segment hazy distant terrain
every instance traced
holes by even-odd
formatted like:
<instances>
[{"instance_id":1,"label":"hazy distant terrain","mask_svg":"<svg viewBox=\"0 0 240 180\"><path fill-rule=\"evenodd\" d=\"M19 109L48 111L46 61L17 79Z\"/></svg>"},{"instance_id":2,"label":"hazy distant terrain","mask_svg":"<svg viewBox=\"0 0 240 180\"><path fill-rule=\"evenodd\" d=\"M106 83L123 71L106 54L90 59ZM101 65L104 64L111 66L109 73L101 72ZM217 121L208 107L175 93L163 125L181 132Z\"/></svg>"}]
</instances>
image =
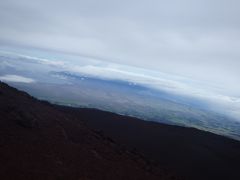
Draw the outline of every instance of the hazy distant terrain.
<instances>
[{"instance_id":1,"label":"hazy distant terrain","mask_svg":"<svg viewBox=\"0 0 240 180\"><path fill-rule=\"evenodd\" d=\"M2 54L0 66L1 69L0 73L1 79L16 87L29 93L37 98L47 100L51 102L67 106L96 108L130 116L138 117L146 120L196 128L212 132L234 138L240 140L240 122L220 111L215 111L214 106L205 101L190 96L173 93L164 89L167 84L163 84L163 90L158 89L130 80L115 79L99 77L85 73L69 71L59 61L49 61L45 59L39 59L31 57L17 56L14 54Z\"/></svg>"},{"instance_id":2,"label":"hazy distant terrain","mask_svg":"<svg viewBox=\"0 0 240 180\"><path fill-rule=\"evenodd\" d=\"M58 104L76 107L85 107L101 109L117 113L141 118L146 120L191 127L196 127L196 128L213 132L235 138L240 140L240 123L220 114L209 111L204 106L204 104L197 104L190 99L186 99L183 97L179 97L163 92L158 91L134 84L128 82L110 81L98 79L77 75L73 75L66 72L53 72L49 75L57 75L63 78L68 78L68 82L73 82L63 86L60 84L45 83L27 84L14 83L14 86L26 91L36 97Z\"/></svg>"}]
</instances>

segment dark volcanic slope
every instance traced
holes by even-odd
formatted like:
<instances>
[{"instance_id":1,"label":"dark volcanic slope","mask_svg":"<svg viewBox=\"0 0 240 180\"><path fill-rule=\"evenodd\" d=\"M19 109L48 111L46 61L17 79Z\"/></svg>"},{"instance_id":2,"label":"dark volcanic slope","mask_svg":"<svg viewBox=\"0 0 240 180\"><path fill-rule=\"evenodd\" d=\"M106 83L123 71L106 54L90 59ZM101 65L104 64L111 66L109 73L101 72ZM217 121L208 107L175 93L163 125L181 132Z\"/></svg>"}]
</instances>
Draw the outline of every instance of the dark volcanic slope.
<instances>
[{"instance_id":1,"label":"dark volcanic slope","mask_svg":"<svg viewBox=\"0 0 240 180\"><path fill-rule=\"evenodd\" d=\"M53 180L58 179L75 180L86 179L90 180L95 179L103 180L124 179L134 180L135 179L149 180L154 179L174 179L172 175L168 175L165 171L161 171L141 156L125 150L108 138L91 130L82 123L79 119L85 119L81 116L75 119L58 110L50 104L38 101L27 94L10 87L4 83L0 83L0 180L16 179Z\"/></svg>"},{"instance_id":2,"label":"dark volcanic slope","mask_svg":"<svg viewBox=\"0 0 240 180\"><path fill-rule=\"evenodd\" d=\"M90 127L96 130L103 131L108 136L125 145L129 148L135 148L139 151L143 152L147 157L156 160L164 167L170 168L189 179L196 180L213 180L217 179L230 180L240 179L240 165L239 167L240 159L240 142L234 140L210 133L191 128L187 128L167 125L151 122L149 122L130 117L122 116L107 112L91 109L76 109L63 107L59 107L64 111L76 117L80 117L85 120L86 124Z\"/></svg>"}]
</instances>

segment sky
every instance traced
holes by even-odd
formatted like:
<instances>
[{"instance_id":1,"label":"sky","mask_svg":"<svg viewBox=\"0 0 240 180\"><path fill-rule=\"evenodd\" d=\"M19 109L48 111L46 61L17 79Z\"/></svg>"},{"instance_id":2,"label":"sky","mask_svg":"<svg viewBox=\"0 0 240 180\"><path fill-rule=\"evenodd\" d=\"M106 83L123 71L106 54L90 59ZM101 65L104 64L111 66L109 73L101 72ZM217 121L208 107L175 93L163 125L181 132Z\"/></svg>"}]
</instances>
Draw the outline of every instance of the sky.
<instances>
[{"instance_id":1,"label":"sky","mask_svg":"<svg viewBox=\"0 0 240 180\"><path fill-rule=\"evenodd\" d=\"M217 103L218 99L225 99L226 103L240 102L240 70L240 50L240 1L236 0L171 0L167 1L159 0L123 0L119 1L111 0L70 0L66 1L60 0L0 0L0 46L33 48L65 54L77 55L81 57L95 60L89 62L85 69L81 68L77 71L88 71L105 77L118 76L129 78L129 73L140 79L146 76L159 79L167 81L165 85L172 81L172 77L183 80L187 87L181 90L194 95L195 90L199 90L198 94L214 98ZM180 90L179 81L175 80L178 85L173 86L176 90ZM1 78L14 79L13 75L6 75ZM102 63L100 67L96 65L96 61ZM20 79L31 83L30 79ZM68 59L74 63L79 60ZM155 79L146 80L156 83ZM220 92L216 94L216 86ZM142 70L136 70L137 66ZM192 81L201 83L192 83Z\"/></svg>"}]
</instances>

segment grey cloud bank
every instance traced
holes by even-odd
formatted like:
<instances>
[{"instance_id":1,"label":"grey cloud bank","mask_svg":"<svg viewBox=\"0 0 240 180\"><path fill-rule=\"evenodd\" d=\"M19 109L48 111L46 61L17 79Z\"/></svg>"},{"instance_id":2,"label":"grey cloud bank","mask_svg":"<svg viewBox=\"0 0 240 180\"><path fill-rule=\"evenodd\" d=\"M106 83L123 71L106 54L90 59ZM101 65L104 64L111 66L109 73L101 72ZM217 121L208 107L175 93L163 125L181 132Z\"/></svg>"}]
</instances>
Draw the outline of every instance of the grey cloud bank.
<instances>
[{"instance_id":1,"label":"grey cloud bank","mask_svg":"<svg viewBox=\"0 0 240 180\"><path fill-rule=\"evenodd\" d=\"M30 78L25 77L17 75L13 75L9 74L7 75L0 76L0 80L2 81L11 82L15 82L28 83L32 83L36 81Z\"/></svg>"}]
</instances>

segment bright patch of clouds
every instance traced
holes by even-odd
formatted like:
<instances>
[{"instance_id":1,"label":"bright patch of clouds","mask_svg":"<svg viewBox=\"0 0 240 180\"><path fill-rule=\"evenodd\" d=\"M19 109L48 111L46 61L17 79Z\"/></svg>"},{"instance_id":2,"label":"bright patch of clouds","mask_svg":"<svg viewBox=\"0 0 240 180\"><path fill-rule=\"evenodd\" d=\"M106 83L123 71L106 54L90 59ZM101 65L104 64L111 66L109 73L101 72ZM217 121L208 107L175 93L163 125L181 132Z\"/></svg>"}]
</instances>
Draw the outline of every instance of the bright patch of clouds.
<instances>
[{"instance_id":1,"label":"bright patch of clouds","mask_svg":"<svg viewBox=\"0 0 240 180\"><path fill-rule=\"evenodd\" d=\"M17 75L2 75L4 76L0 76L0 80L2 81L11 82L16 82L27 83L31 83L35 82L35 80L30 78L25 77Z\"/></svg>"}]
</instances>

